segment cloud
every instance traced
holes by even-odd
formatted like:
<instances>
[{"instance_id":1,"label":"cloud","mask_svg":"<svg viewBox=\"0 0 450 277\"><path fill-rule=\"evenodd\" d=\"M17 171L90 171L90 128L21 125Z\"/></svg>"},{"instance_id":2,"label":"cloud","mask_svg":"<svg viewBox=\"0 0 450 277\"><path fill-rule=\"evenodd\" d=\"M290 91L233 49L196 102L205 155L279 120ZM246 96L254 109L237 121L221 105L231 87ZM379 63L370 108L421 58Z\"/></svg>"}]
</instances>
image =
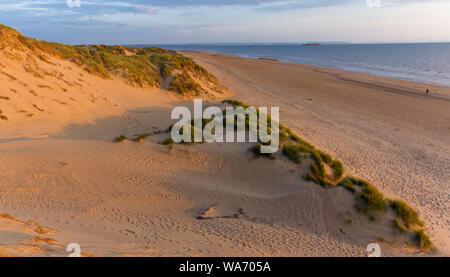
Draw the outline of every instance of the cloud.
<instances>
[{"instance_id":1,"label":"cloud","mask_svg":"<svg viewBox=\"0 0 450 277\"><path fill-rule=\"evenodd\" d=\"M134 5L135 9L138 13L151 14L156 14L158 10L156 8L148 6L142 5Z\"/></svg>"},{"instance_id":2,"label":"cloud","mask_svg":"<svg viewBox=\"0 0 450 277\"><path fill-rule=\"evenodd\" d=\"M318 8L332 6L345 5L350 3L355 0L300 0L291 0L289 1L273 1L269 3L265 3L258 5L255 9L257 10L273 12L289 10L308 9L314 8ZM363 0L361 1L367 1Z\"/></svg>"}]
</instances>

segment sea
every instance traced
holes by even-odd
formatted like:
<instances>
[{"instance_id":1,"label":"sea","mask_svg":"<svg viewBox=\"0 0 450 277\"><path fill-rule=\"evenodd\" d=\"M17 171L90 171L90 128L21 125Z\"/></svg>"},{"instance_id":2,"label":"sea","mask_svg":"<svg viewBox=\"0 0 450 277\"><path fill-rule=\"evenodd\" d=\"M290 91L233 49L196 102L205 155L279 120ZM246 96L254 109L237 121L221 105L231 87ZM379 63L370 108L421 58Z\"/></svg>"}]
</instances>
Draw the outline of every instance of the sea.
<instances>
[{"instance_id":1,"label":"sea","mask_svg":"<svg viewBox=\"0 0 450 277\"><path fill-rule=\"evenodd\" d=\"M267 58L290 62L334 68L380 76L433 84L450 87L450 43L405 43L401 44L323 44L319 46L304 46L300 44L194 44L172 45L157 45L163 48L177 50L201 50L222 53L251 58Z\"/></svg>"}]
</instances>

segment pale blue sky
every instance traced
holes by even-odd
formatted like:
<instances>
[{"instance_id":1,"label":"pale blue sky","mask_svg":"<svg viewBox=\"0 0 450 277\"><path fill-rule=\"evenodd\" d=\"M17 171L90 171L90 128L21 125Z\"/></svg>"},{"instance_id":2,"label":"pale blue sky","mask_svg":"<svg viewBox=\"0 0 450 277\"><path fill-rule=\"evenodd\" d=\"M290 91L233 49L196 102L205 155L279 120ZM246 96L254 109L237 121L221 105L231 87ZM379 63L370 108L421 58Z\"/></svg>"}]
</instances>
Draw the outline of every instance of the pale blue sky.
<instances>
[{"instance_id":1,"label":"pale blue sky","mask_svg":"<svg viewBox=\"0 0 450 277\"><path fill-rule=\"evenodd\" d=\"M33 1L7 0L0 0L0 23L14 27L26 35L47 40L78 44L86 43L135 44L229 42L295 42L318 41L375 42L417 42L450 41L450 0L368 0L375 3L368 5L367 0L132 0L128 1L81 0L81 7L69 7L65 0L37 0ZM381 3L380 7L374 7L377 1Z\"/></svg>"}]
</instances>

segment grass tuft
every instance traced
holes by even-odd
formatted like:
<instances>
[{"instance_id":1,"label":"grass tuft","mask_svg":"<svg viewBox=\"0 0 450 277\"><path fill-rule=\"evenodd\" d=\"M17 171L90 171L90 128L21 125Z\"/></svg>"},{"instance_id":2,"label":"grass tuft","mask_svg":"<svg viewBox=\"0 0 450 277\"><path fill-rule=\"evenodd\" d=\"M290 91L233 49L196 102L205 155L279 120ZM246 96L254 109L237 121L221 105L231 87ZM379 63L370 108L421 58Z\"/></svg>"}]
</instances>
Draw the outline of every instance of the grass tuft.
<instances>
[{"instance_id":1,"label":"grass tuft","mask_svg":"<svg viewBox=\"0 0 450 277\"><path fill-rule=\"evenodd\" d=\"M275 157L273 153L261 153L261 144L257 144L248 149L250 150L249 151L253 153L254 157L257 158L261 157L268 158L272 160L275 160Z\"/></svg>"},{"instance_id":2,"label":"grass tuft","mask_svg":"<svg viewBox=\"0 0 450 277\"><path fill-rule=\"evenodd\" d=\"M301 164L302 160L302 149L301 147L303 146L293 145L286 145L288 146L283 146L282 153L290 160L298 164Z\"/></svg>"},{"instance_id":3,"label":"grass tuft","mask_svg":"<svg viewBox=\"0 0 450 277\"><path fill-rule=\"evenodd\" d=\"M429 237L422 228L421 230L417 230L415 233L415 238L417 242L419 248L423 250L431 250L433 249L433 245Z\"/></svg>"},{"instance_id":4,"label":"grass tuft","mask_svg":"<svg viewBox=\"0 0 450 277\"><path fill-rule=\"evenodd\" d=\"M394 229L398 230L400 233L404 233L408 231L407 228L405 228L403 224L396 218L392 221Z\"/></svg>"},{"instance_id":5,"label":"grass tuft","mask_svg":"<svg viewBox=\"0 0 450 277\"><path fill-rule=\"evenodd\" d=\"M161 143L164 145L170 145L174 144L174 142L172 138L173 137L168 137Z\"/></svg>"},{"instance_id":6,"label":"grass tuft","mask_svg":"<svg viewBox=\"0 0 450 277\"><path fill-rule=\"evenodd\" d=\"M351 179L350 178L346 178L342 180L339 184L339 186L342 186L351 192L354 193L356 192L355 186Z\"/></svg>"},{"instance_id":7,"label":"grass tuft","mask_svg":"<svg viewBox=\"0 0 450 277\"><path fill-rule=\"evenodd\" d=\"M152 134L148 133L144 133L142 134L135 134L133 140L135 142L139 142L144 139L150 136Z\"/></svg>"},{"instance_id":8,"label":"grass tuft","mask_svg":"<svg viewBox=\"0 0 450 277\"><path fill-rule=\"evenodd\" d=\"M342 163L339 161L334 160L331 164L331 168L333 169L333 173L335 180L336 181L337 181L342 178L344 173L344 169Z\"/></svg>"},{"instance_id":9,"label":"grass tuft","mask_svg":"<svg viewBox=\"0 0 450 277\"><path fill-rule=\"evenodd\" d=\"M423 222L419 219L418 214L418 213L405 202L401 200L388 200L389 203L392 208L396 211L397 215L403 222L408 229L412 228L414 226L418 226L422 227L424 226Z\"/></svg>"},{"instance_id":10,"label":"grass tuft","mask_svg":"<svg viewBox=\"0 0 450 277\"><path fill-rule=\"evenodd\" d=\"M114 138L114 142L118 143L123 141L127 139L128 138L124 135L119 135L121 136L116 136L118 137Z\"/></svg>"},{"instance_id":11,"label":"grass tuft","mask_svg":"<svg viewBox=\"0 0 450 277\"><path fill-rule=\"evenodd\" d=\"M368 182L362 181L361 190L361 199L365 202L365 206L363 208L363 212L373 217L379 215L380 213L385 211L385 203L383 195L381 192L379 192L377 188Z\"/></svg>"}]
</instances>

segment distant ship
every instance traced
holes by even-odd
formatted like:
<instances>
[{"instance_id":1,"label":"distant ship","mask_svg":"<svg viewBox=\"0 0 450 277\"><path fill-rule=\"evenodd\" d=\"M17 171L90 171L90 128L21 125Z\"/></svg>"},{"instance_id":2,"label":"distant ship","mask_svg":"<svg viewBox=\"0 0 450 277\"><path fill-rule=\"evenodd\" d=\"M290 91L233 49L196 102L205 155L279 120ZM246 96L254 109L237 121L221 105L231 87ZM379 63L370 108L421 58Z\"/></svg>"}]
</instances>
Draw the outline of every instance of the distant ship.
<instances>
[{"instance_id":1,"label":"distant ship","mask_svg":"<svg viewBox=\"0 0 450 277\"><path fill-rule=\"evenodd\" d=\"M302 44L302 46L319 46L322 44L318 43L304 43L306 44Z\"/></svg>"}]
</instances>

